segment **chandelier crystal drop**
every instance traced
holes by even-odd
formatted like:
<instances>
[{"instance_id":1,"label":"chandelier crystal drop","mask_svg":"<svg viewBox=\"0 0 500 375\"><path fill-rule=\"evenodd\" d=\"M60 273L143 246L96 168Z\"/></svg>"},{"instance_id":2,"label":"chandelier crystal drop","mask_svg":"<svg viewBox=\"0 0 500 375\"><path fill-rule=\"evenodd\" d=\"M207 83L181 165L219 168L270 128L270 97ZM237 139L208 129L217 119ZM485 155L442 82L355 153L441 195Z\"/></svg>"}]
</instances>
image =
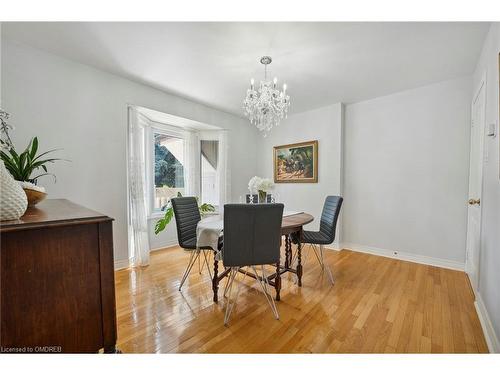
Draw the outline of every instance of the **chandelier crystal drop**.
<instances>
[{"instance_id":1,"label":"chandelier crystal drop","mask_svg":"<svg viewBox=\"0 0 500 375\"><path fill-rule=\"evenodd\" d=\"M272 62L272 58L268 56L264 56L259 60L264 66L264 80L260 82L259 86L256 90L253 77L250 82L250 87L247 91L246 97L243 103L244 112L245 116L249 118L251 124L255 125L260 131L264 131L264 138L273 126L277 126L283 118L286 118L290 105L290 98L286 93L287 85L283 83L283 88L281 91L277 85L277 77L272 81L267 81L267 66Z\"/></svg>"}]
</instances>

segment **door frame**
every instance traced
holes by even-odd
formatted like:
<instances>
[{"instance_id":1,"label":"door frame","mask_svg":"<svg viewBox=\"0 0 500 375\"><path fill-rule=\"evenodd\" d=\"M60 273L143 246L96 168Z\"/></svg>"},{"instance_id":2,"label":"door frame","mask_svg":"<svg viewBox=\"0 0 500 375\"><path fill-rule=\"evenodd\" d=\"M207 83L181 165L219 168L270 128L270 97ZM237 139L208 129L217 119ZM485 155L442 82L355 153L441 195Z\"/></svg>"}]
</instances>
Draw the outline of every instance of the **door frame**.
<instances>
[{"instance_id":1,"label":"door frame","mask_svg":"<svg viewBox=\"0 0 500 375\"><path fill-rule=\"evenodd\" d=\"M472 122L474 118L474 114L473 111L475 102L481 90L484 90L484 96L482 124L480 124L480 143L479 147L481 164L479 168L480 178L480 200L483 195L483 188L484 156L484 142L486 118L487 82L486 72L484 72L478 85L474 91L471 104L471 115L469 127L472 128ZM467 202L467 220L466 243L465 271L468 277L473 290L475 294L478 292L480 267L478 262L478 267L476 270L475 280L472 279L470 274L471 268L468 243L469 208L468 203ZM482 207L479 206L480 211L479 220L479 247L477 256L480 263L481 245L482 215ZM470 141L469 146L469 180L471 175L470 162L470 154L472 150L472 144ZM467 199L470 199L470 179L469 184Z\"/></svg>"}]
</instances>

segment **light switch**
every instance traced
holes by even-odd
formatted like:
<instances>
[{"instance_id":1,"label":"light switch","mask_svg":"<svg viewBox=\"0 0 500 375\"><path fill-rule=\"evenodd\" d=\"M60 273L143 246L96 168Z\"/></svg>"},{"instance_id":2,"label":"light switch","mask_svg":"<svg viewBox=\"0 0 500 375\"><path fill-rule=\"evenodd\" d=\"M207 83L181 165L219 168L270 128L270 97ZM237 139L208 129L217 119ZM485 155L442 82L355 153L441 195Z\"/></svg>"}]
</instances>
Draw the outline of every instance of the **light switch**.
<instances>
[{"instance_id":1,"label":"light switch","mask_svg":"<svg viewBox=\"0 0 500 375\"><path fill-rule=\"evenodd\" d=\"M496 123L490 123L489 125L488 123L486 135L490 137L495 137L496 135Z\"/></svg>"}]
</instances>

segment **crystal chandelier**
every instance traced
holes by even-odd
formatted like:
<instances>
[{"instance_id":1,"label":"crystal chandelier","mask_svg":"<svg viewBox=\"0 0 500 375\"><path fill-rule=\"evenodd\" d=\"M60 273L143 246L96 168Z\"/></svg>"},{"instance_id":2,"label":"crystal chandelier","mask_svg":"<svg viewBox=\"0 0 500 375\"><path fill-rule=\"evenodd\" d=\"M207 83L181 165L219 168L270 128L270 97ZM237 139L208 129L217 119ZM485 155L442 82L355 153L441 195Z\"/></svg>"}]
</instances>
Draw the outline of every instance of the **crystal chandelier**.
<instances>
[{"instance_id":1,"label":"crystal chandelier","mask_svg":"<svg viewBox=\"0 0 500 375\"><path fill-rule=\"evenodd\" d=\"M287 84L283 84L282 92L277 86L277 80L276 76L272 82L267 80L267 66L272 62L272 58L268 56L264 56L259 60L264 66L264 80L260 82L258 89L254 88L254 79L252 78L250 82L250 87L247 91L246 97L243 103L244 111L245 115L249 118L251 124L254 124L260 131L264 131L264 138L267 134L267 132L271 130L273 126L277 126L282 119L287 117L287 113L290 105L290 98L286 93Z\"/></svg>"}]
</instances>

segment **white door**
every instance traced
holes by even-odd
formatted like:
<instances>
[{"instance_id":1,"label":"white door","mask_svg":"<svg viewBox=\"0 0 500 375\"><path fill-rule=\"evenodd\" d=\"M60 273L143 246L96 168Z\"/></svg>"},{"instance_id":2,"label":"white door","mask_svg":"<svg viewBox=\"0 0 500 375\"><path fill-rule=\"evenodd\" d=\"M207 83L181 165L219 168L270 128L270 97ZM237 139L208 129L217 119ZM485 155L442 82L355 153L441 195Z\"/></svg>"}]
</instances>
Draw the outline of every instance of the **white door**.
<instances>
[{"instance_id":1,"label":"white door","mask_svg":"<svg viewBox=\"0 0 500 375\"><path fill-rule=\"evenodd\" d=\"M482 176L483 164L484 119L485 115L485 79L483 79L478 90L475 93L472 104L471 123L470 169L469 170L469 185L468 216L466 258L466 271L469 276L474 291L478 290L480 251L481 211Z\"/></svg>"}]
</instances>

